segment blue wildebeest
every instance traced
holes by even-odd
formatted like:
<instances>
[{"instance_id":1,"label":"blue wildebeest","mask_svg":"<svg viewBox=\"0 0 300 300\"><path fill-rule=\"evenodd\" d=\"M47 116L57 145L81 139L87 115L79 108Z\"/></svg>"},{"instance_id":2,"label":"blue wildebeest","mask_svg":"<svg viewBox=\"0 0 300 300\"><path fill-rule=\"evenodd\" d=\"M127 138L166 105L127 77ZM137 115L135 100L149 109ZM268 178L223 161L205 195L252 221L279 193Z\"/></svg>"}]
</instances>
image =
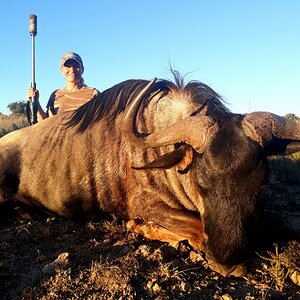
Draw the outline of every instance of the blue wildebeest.
<instances>
[{"instance_id":1,"label":"blue wildebeest","mask_svg":"<svg viewBox=\"0 0 300 300\"><path fill-rule=\"evenodd\" d=\"M0 203L14 198L27 204L39 206L65 217L86 216L98 209L106 213L112 213L127 220L128 228L148 238L169 242L187 240L193 248L205 252L213 269L225 276L243 276L246 270L243 264L251 238L256 216L256 194L267 182L267 155L279 153L285 154L300 151L300 125L289 122L283 118L267 112L255 112L244 115L231 113L224 105L219 95L206 85L195 81L184 85L182 79L175 74L175 82L163 81L127 80L105 91L75 111L63 113L33 126L8 134L0 139Z\"/></svg>"}]
</instances>

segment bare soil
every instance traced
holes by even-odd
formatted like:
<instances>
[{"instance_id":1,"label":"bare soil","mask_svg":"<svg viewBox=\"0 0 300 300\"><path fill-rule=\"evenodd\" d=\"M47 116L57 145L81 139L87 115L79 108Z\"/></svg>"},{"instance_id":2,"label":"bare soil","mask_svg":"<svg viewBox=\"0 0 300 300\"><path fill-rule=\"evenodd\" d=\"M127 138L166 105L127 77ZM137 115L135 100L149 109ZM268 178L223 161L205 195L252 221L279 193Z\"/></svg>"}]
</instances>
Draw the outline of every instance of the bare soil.
<instances>
[{"instance_id":1,"label":"bare soil","mask_svg":"<svg viewBox=\"0 0 300 300\"><path fill-rule=\"evenodd\" d=\"M25 207L17 203L0 206L0 299L152 299L300 299L300 189L298 181L290 183L278 181L275 176L272 183L260 196L263 200L263 224L257 248L247 262L249 272L245 278L225 278L209 269L203 257L184 242L176 245L149 240L127 231L123 221L113 216L99 216L88 222L79 222L68 220L55 216L46 215L39 211L27 211Z\"/></svg>"}]
</instances>

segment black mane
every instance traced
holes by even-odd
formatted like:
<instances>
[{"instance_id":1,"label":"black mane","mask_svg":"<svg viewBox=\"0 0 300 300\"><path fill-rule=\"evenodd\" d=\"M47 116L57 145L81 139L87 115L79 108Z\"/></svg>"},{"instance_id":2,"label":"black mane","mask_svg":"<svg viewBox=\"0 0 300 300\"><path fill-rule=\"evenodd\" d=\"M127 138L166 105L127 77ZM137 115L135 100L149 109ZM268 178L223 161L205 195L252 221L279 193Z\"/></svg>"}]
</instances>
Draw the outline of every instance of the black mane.
<instances>
[{"instance_id":1,"label":"black mane","mask_svg":"<svg viewBox=\"0 0 300 300\"><path fill-rule=\"evenodd\" d=\"M150 82L146 80L137 80L131 79L120 83L104 91L77 109L72 115L67 124L69 126L74 126L79 124L79 131L84 131L89 125L98 121L105 117L108 118L113 119L126 108L129 102ZM210 104L223 111L227 111L227 108L223 105L223 101L219 95L208 86L198 81L192 81L185 85L183 79L178 72L172 71L174 78L174 82L166 80L158 80L147 93L144 98L149 100L149 95L162 92L162 96L166 95L170 90L179 91L186 93L190 96L193 101L203 105L211 102ZM144 101L145 106L148 101Z\"/></svg>"}]
</instances>

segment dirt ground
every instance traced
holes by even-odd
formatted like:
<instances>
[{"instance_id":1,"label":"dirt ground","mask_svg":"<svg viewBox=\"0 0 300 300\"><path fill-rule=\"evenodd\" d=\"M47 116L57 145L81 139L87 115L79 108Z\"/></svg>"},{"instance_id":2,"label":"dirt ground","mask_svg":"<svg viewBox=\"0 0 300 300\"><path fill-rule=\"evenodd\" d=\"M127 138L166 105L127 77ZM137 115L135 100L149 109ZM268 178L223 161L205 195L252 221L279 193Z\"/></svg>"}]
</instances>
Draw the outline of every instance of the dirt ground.
<instances>
[{"instance_id":1,"label":"dirt ground","mask_svg":"<svg viewBox=\"0 0 300 300\"><path fill-rule=\"evenodd\" d=\"M81 223L43 214L36 211L28 211L17 203L0 207L0 299L157 299L254 299L300 299L300 189L298 181L290 183L278 181L275 176L272 183L260 196L264 201L264 225L261 233L263 240L259 245L247 262L249 273L243 278L225 278L210 270L202 256L196 252L185 242L175 245L149 240L127 231L123 221L112 216L99 216L88 223Z\"/></svg>"}]
</instances>

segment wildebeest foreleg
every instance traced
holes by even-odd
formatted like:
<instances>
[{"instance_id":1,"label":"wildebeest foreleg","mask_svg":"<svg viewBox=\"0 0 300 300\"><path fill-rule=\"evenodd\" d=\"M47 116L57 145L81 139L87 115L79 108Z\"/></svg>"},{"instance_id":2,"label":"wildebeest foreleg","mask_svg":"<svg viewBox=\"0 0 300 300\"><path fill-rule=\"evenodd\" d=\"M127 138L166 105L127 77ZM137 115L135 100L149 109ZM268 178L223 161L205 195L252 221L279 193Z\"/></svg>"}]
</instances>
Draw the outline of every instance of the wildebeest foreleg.
<instances>
[{"instance_id":1,"label":"wildebeest foreleg","mask_svg":"<svg viewBox=\"0 0 300 300\"><path fill-rule=\"evenodd\" d=\"M150 239L163 241L164 242L175 242L187 240L192 247L196 250L202 250L203 248L202 244L204 239L203 223L200 219L187 212L178 209L172 208L163 202L159 202L152 206L152 205L142 208L140 205L139 213L136 214L136 218L130 220L127 224L127 228Z\"/></svg>"}]
</instances>

